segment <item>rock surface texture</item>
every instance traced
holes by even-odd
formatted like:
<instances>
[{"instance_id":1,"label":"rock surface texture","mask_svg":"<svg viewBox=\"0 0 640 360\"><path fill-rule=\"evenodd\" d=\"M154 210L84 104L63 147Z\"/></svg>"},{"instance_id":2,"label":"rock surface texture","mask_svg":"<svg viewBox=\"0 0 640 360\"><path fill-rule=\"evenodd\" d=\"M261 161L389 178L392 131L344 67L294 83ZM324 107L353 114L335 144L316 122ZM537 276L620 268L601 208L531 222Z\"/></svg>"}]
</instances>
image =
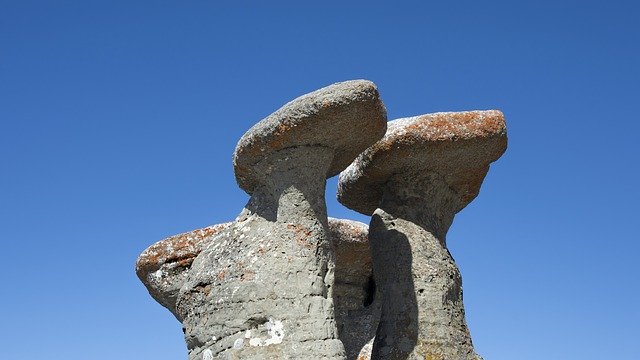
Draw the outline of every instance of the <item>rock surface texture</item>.
<instances>
[{"instance_id":1,"label":"rock surface texture","mask_svg":"<svg viewBox=\"0 0 640 360\"><path fill-rule=\"evenodd\" d=\"M490 164L501 156L507 146L506 129L502 113L498 111L472 111L468 112L429 114L390 122L385 137L363 153L340 175L338 198L345 206L372 216L369 233L375 280L382 298L382 308L371 359L419 359L458 360L479 359L474 350L465 319L462 298L462 283L460 273L446 246L446 234L456 213L476 197Z\"/></svg>"},{"instance_id":2,"label":"rock surface texture","mask_svg":"<svg viewBox=\"0 0 640 360\"><path fill-rule=\"evenodd\" d=\"M176 305L178 317L182 319L190 359L346 359L345 347L339 338L333 302L334 264L335 260L328 234L328 223L324 196L326 179L344 169L359 153L382 137L386 129L386 112L375 85L369 81L357 80L332 85L295 99L257 124L242 137L234 154L234 168L239 185L251 195L251 199L231 226L217 234L213 240L194 260L187 278L178 295ZM355 141L352 132L359 135Z\"/></svg>"},{"instance_id":3,"label":"rock surface texture","mask_svg":"<svg viewBox=\"0 0 640 360\"><path fill-rule=\"evenodd\" d=\"M372 261L370 253L368 237L368 226L355 221L329 218L329 234L335 249L335 282L333 294L335 313L338 329L338 336L343 343L349 360L366 360L370 358L371 347L380 315L380 303L373 277Z\"/></svg>"},{"instance_id":4,"label":"rock surface texture","mask_svg":"<svg viewBox=\"0 0 640 360\"><path fill-rule=\"evenodd\" d=\"M375 84L364 79L337 83L296 98L249 129L239 141L232 158L237 183L251 197L235 220L167 238L145 249L136 262L136 273L153 298L182 322L189 360L239 359L370 360L478 360L465 321L460 273L446 246L446 235L455 215L477 196L490 164L499 158L507 147L506 128L501 111L479 111L429 114L387 122L385 109ZM372 217L370 226L350 220L328 218L325 201L326 179L339 173L338 198L345 206Z\"/></svg>"},{"instance_id":5,"label":"rock surface texture","mask_svg":"<svg viewBox=\"0 0 640 360\"><path fill-rule=\"evenodd\" d=\"M333 249L335 262L329 264L329 268L335 273L333 299L339 339L343 342L348 359L369 359L371 347L379 316L380 306L373 281L372 263L368 243L368 226L359 222L342 219L328 218L328 233ZM233 223L224 223L173 236L158 242L148 248L139 256L136 266L137 274L153 298L175 315L175 297L185 281L193 260L206 247L212 244L216 234Z\"/></svg>"},{"instance_id":6,"label":"rock surface texture","mask_svg":"<svg viewBox=\"0 0 640 360\"><path fill-rule=\"evenodd\" d=\"M175 309L177 295L180 289L186 281L188 273L193 261L216 234L230 226L232 223L223 223L172 236L156 243L144 250L137 260L136 265L136 273L151 295L155 300L171 312L181 321Z\"/></svg>"}]
</instances>

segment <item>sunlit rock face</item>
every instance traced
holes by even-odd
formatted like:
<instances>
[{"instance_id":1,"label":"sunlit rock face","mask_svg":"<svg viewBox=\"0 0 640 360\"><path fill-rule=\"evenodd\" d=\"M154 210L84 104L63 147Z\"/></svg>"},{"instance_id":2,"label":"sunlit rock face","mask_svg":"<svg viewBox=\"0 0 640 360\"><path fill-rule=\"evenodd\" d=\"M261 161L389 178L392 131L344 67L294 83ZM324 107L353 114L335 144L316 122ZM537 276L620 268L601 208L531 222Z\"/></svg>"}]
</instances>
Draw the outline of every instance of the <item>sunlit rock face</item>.
<instances>
[{"instance_id":1,"label":"sunlit rock face","mask_svg":"<svg viewBox=\"0 0 640 360\"><path fill-rule=\"evenodd\" d=\"M212 240L214 236L231 225L231 222L214 225L169 237L154 244L145 250L138 258L136 264L136 273L151 295L155 300L170 311L180 320L175 307L179 291L186 281L193 261Z\"/></svg>"},{"instance_id":2,"label":"sunlit rock face","mask_svg":"<svg viewBox=\"0 0 640 360\"><path fill-rule=\"evenodd\" d=\"M490 164L506 150L506 129L502 113L496 110L429 114L386 122L386 111L375 85L363 79L334 84L294 99L252 127L239 141L232 159L237 183L251 197L234 221L173 236L152 245L140 255L135 270L153 298L182 322L189 360L240 359L341 359L358 360L381 359L478 360L465 319L461 275L446 245L446 234L456 214L477 196ZM369 225L345 219L328 218L325 201L326 179L339 173L338 198L345 206L372 217Z\"/></svg>"},{"instance_id":3,"label":"sunlit rock face","mask_svg":"<svg viewBox=\"0 0 640 360\"><path fill-rule=\"evenodd\" d=\"M346 359L345 346L339 337L334 302L335 249L330 238L324 195L327 177L335 175L345 168L358 154L383 136L386 129L386 111L374 84L364 80L355 80L332 85L294 99L250 129L239 141L233 157L234 169L239 186L252 197L232 224L218 233L193 261L175 301L176 315L183 323L190 360L205 357L255 359ZM357 131L359 136L352 136L351 131Z\"/></svg>"},{"instance_id":4,"label":"sunlit rock face","mask_svg":"<svg viewBox=\"0 0 640 360\"><path fill-rule=\"evenodd\" d=\"M380 307L373 278L372 262L369 249L367 225L351 220L328 218L328 235L331 246L327 271L334 274L334 283L328 292L332 295L338 337L345 347L347 359L369 359L373 337L375 333ZM137 270L141 279L153 297L180 319L175 309L175 299L179 290L185 283L194 259L206 248L210 246L212 251L223 251L224 245L214 246L216 242L224 241L224 236L216 236L234 224L230 222L199 229L167 238L151 246L140 255L137 264ZM245 346L268 346L280 344L285 336L284 325L282 321L264 317L262 323L258 323L252 328L247 328L244 333L231 339L236 349L241 349ZM245 258L239 263L256 263L258 254L244 253ZM202 359L214 359L214 355L219 356L210 348L205 348L202 352ZM239 275L243 278L253 277L255 272L250 270Z\"/></svg>"},{"instance_id":5,"label":"sunlit rock face","mask_svg":"<svg viewBox=\"0 0 640 360\"><path fill-rule=\"evenodd\" d=\"M446 246L446 234L456 214L477 196L490 163L498 159L506 149L507 142L504 118L501 112L492 110L429 114L390 121L385 137L361 154L340 176L338 198L345 206L372 216L369 231L369 237L375 280L381 295L381 311L371 355L372 359L440 359L475 360L480 358L475 352L466 322L462 297L462 280L460 272Z\"/></svg>"}]
</instances>

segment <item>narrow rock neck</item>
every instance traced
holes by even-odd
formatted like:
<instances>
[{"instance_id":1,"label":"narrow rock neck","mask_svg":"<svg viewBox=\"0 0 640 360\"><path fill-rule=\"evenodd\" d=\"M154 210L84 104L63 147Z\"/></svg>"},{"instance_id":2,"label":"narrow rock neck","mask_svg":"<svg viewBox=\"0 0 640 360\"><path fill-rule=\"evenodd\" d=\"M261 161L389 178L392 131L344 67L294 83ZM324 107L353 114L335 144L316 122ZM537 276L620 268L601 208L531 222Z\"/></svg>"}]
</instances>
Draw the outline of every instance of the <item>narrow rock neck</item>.
<instances>
[{"instance_id":1,"label":"narrow rock neck","mask_svg":"<svg viewBox=\"0 0 640 360\"><path fill-rule=\"evenodd\" d=\"M263 182L255 188L247 207L249 211L257 214L270 221L299 223L305 220L320 220L324 228L327 229L327 215L325 199L326 175L334 154L332 149L319 146L307 146L284 149L272 154L256 165L255 170L265 174Z\"/></svg>"},{"instance_id":2,"label":"narrow rock neck","mask_svg":"<svg viewBox=\"0 0 640 360\"><path fill-rule=\"evenodd\" d=\"M394 216L414 223L432 234L446 247L446 234L452 223L456 211L459 207L460 201L456 192L449 187L442 176L436 173L422 173L418 174L401 174L393 176L386 184L379 208Z\"/></svg>"}]
</instances>

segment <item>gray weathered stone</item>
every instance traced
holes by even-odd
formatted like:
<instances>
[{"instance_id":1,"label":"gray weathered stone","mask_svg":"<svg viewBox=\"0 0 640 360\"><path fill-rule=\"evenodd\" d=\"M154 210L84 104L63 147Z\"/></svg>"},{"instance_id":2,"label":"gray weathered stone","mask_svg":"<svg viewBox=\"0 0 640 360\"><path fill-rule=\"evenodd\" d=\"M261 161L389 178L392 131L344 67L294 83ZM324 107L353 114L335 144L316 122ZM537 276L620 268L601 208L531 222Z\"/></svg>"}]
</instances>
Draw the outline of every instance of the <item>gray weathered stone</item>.
<instances>
[{"instance_id":1,"label":"gray weathered stone","mask_svg":"<svg viewBox=\"0 0 640 360\"><path fill-rule=\"evenodd\" d=\"M491 162L499 158L507 146L506 129L502 113L498 111L473 111L457 113L437 113L392 121L384 138L361 154L340 176L338 199L346 206L365 214L372 214L369 235L375 279L382 297L382 309L372 353L372 359L417 359L462 360L477 359L464 316L461 275L446 246L446 234L456 213L476 197Z\"/></svg>"},{"instance_id":2,"label":"gray weathered stone","mask_svg":"<svg viewBox=\"0 0 640 360\"><path fill-rule=\"evenodd\" d=\"M232 223L223 223L172 236L155 243L142 252L136 263L136 274L154 299L177 317L181 321L175 310L176 299L179 291L186 280L188 272L194 259L217 233L228 227Z\"/></svg>"},{"instance_id":3,"label":"gray weathered stone","mask_svg":"<svg viewBox=\"0 0 640 360\"><path fill-rule=\"evenodd\" d=\"M375 295L375 291L368 240L368 226L359 222L342 219L328 218L328 233L333 247L335 263L329 264L329 268L334 268L335 279L333 298L338 334L346 349L347 359L369 359L369 355L366 351L358 358L364 346L373 339L379 317L380 303ZM179 290L184 283L194 258L215 240L215 235L233 223L224 223L195 230L164 239L147 248L140 256L136 264L136 272L152 297L178 317L175 311L175 299ZM249 257L244 261L252 261Z\"/></svg>"},{"instance_id":4,"label":"gray weathered stone","mask_svg":"<svg viewBox=\"0 0 640 360\"><path fill-rule=\"evenodd\" d=\"M239 185L252 196L249 202L232 225L219 233L194 261L178 297L176 308L185 329L185 337L191 360L206 358L218 359L345 359L345 349L338 337L333 301L334 257L327 232L328 227L324 195L326 178L340 171L360 152L380 138L386 128L386 114L375 87L371 82L361 80L336 84L298 98L254 126L239 142L234 155L234 167Z\"/></svg>"},{"instance_id":5,"label":"gray weathered stone","mask_svg":"<svg viewBox=\"0 0 640 360\"><path fill-rule=\"evenodd\" d=\"M236 178L240 187L251 194L257 184L263 183L267 174L254 166L262 161L265 155L287 148L313 146L326 147L332 150L333 155L326 171L326 178L334 176L347 167L359 153L371 144L371 139L380 139L386 131L386 110L374 83L366 80L353 80L333 84L294 99L255 125L245 133L238 143L234 154L233 161Z\"/></svg>"},{"instance_id":6,"label":"gray weathered stone","mask_svg":"<svg viewBox=\"0 0 640 360\"><path fill-rule=\"evenodd\" d=\"M335 282L333 294L335 313L338 329L338 336L343 343L349 360L368 360L370 356L370 347L365 348L367 344L371 342L375 334L380 314L380 303L373 277L372 266L368 237L368 226L359 222L349 220L329 218L329 234L335 248Z\"/></svg>"}]
</instances>

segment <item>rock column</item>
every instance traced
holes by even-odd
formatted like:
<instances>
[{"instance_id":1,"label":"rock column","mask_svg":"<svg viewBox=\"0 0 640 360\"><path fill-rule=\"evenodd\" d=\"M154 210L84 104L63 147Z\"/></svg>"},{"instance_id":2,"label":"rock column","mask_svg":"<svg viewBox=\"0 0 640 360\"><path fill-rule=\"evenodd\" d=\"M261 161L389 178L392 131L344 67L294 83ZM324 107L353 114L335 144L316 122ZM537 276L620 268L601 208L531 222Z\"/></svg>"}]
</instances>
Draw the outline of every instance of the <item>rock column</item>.
<instances>
[{"instance_id":1,"label":"rock column","mask_svg":"<svg viewBox=\"0 0 640 360\"><path fill-rule=\"evenodd\" d=\"M199 359L208 354L215 358L262 359L290 359L313 358L344 359L344 349L337 336L331 292L333 283L332 258L327 232L326 208L324 199L325 175L333 151L323 147L306 147L279 151L257 167L268 175L266 181L255 189L250 201L229 230L222 233L193 263L188 282L183 286L178 303L178 310L182 317L191 359ZM302 168L298 165L303 161L309 166Z\"/></svg>"},{"instance_id":2,"label":"rock column","mask_svg":"<svg viewBox=\"0 0 640 360\"><path fill-rule=\"evenodd\" d=\"M381 321L377 331L373 349L372 359L479 359L475 353L465 319L462 297L462 282L460 273L446 246L445 237L459 203L455 194L436 173L422 174L418 177L405 174L392 177L386 187L380 206L373 214L370 226L370 241L375 277L383 297Z\"/></svg>"}]
</instances>

